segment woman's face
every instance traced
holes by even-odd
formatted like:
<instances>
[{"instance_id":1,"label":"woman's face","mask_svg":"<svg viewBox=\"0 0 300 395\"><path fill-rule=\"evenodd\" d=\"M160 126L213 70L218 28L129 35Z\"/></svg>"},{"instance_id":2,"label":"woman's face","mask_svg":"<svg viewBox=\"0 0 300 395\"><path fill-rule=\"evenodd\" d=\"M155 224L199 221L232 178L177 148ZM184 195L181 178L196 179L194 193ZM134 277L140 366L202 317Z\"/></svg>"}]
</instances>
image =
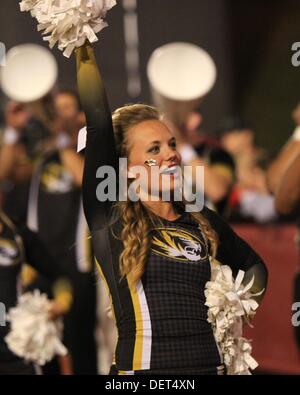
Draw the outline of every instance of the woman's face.
<instances>
[{"instance_id":1,"label":"woman's face","mask_svg":"<svg viewBox=\"0 0 300 395\"><path fill-rule=\"evenodd\" d=\"M175 138L167 126L163 122L156 120L148 120L140 123L129 130L128 135L129 150L128 163L129 171L134 166L141 166L146 170L147 178L146 180L148 188L148 192L150 192L150 184L152 187L152 191L159 192L167 190L173 191L181 180L181 159L180 155L177 151ZM151 184L151 171L152 173L152 180L159 180L156 187ZM147 161L155 165L152 168Z\"/></svg>"}]
</instances>

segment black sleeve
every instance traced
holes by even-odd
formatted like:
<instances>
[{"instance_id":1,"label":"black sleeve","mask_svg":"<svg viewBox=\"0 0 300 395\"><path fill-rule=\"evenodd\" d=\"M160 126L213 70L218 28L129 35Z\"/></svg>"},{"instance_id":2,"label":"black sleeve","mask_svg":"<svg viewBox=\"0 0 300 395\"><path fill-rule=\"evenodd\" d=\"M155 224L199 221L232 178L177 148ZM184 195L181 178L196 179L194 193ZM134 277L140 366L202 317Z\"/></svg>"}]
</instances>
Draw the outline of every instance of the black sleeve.
<instances>
[{"instance_id":1,"label":"black sleeve","mask_svg":"<svg viewBox=\"0 0 300 395\"><path fill-rule=\"evenodd\" d=\"M261 300L266 290L268 278L268 272L265 264L258 254L242 239L238 236L226 222L214 212L206 207L205 207L202 212L218 235L219 238L219 242L216 259L222 264L230 266L235 276L239 270L245 271L244 283L248 283L254 274L255 279L253 287L251 288L251 292L256 293L264 289L264 291L262 295L256 298L259 302Z\"/></svg>"},{"instance_id":2,"label":"black sleeve","mask_svg":"<svg viewBox=\"0 0 300 395\"><path fill-rule=\"evenodd\" d=\"M66 275L63 271L57 264L42 242L37 235L26 227L22 226L23 227L18 227L18 231L22 238L24 246L25 252L26 262L36 269L37 271L48 279L52 282L56 280L60 277Z\"/></svg>"},{"instance_id":3,"label":"black sleeve","mask_svg":"<svg viewBox=\"0 0 300 395\"><path fill-rule=\"evenodd\" d=\"M77 50L77 80L80 99L86 116L87 124L87 142L85 152L85 165L83 181L83 199L84 209L88 224L91 231L97 230L105 225L107 221L107 214L111 208L112 202L102 202L97 199L96 193L98 184L106 178L96 178L97 169L102 166L110 166L114 168L118 178L118 162L113 131L111 114L101 76L97 66L93 51L89 45L85 45Z\"/></svg>"}]
</instances>

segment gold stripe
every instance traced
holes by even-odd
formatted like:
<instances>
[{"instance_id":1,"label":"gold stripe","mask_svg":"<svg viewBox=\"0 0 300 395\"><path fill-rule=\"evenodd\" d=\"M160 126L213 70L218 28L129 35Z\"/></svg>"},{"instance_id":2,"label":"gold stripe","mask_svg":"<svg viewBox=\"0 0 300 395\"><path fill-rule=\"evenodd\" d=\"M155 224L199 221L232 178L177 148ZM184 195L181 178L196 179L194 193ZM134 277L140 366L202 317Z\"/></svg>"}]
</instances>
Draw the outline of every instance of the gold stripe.
<instances>
[{"instance_id":1,"label":"gold stripe","mask_svg":"<svg viewBox=\"0 0 300 395\"><path fill-rule=\"evenodd\" d=\"M134 284L131 278L131 275L128 275L127 278L129 289L131 296L134 310L136 326L136 331L134 351L133 360L133 365L132 370L141 370L142 364L143 337L143 325L141 307L138 293L137 288ZM106 287L109 294L112 310L115 317L112 301L111 294L106 280L100 265L95 257L97 267L100 275L104 282ZM122 370L118 372L124 372L124 374L128 374Z\"/></svg>"},{"instance_id":2,"label":"gold stripe","mask_svg":"<svg viewBox=\"0 0 300 395\"><path fill-rule=\"evenodd\" d=\"M134 371L125 371L119 370L121 371L118 371L117 375L134 375Z\"/></svg>"},{"instance_id":3,"label":"gold stripe","mask_svg":"<svg viewBox=\"0 0 300 395\"><path fill-rule=\"evenodd\" d=\"M85 249L84 254L86 257L86 261L88 264L88 270L91 271L92 269L93 264L92 263L92 259L93 259L91 251L91 236L89 232L89 230L87 226L85 226Z\"/></svg>"},{"instance_id":4,"label":"gold stripe","mask_svg":"<svg viewBox=\"0 0 300 395\"><path fill-rule=\"evenodd\" d=\"M143 325L141 307L138 293L137 288L133 282L130 273L127 277L130 292L133 304L135 316L136 330L135 341L133 361L133 370L141 370L142 366L142 361L143 339Z\"/></svg>"}]
</instances>

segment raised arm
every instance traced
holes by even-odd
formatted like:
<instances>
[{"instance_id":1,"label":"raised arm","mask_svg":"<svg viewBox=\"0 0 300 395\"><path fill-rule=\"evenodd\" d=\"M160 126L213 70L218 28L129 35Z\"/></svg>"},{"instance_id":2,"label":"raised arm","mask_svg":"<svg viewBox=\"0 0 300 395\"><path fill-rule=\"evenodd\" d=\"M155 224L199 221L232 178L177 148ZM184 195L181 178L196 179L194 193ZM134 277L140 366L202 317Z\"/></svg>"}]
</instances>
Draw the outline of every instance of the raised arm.
<instances>
[{"instance_id":1,"label":"raised arm","mask_svg":"<svg viewBox=\"0 0 300 395\"><path fill-rule=\"evenodd\" d=\"M97 187L105 178L96 178L96 174L99 167L106 166L112 166L118 175L118 160L116 152L112 123L111 114L101 76L95 58L92 47L87 44L77 50L77 79L80 98L87 120L87 140L85 154L85 164L83 180L83 199L86 218L91 231L96 230L104 226L107 222L107 216L113 202L108 201L104 202L99 201L96 194Z\"/></svg>"},{"instance_id":2,"label":"raised arm","mask_svg":"<svg viewBox=\"0 0 300 395\"><path fill-rule=\"evenodd\" d=\"M264 290L263 294L255 298L259 303L262 299L267 288L268 272L266 266L262 260L254 250L242 239L237 235L227 223L220 218L217 214L205 207L202 213L209 221L214 230L217 232L219 239L219 243L217 255L217 260L221 263L230 266L235 276L239 270L245 271L244 283L248 283L254 274L255 280L250 292L255 293Z\"/></svg>"}]
</instances>

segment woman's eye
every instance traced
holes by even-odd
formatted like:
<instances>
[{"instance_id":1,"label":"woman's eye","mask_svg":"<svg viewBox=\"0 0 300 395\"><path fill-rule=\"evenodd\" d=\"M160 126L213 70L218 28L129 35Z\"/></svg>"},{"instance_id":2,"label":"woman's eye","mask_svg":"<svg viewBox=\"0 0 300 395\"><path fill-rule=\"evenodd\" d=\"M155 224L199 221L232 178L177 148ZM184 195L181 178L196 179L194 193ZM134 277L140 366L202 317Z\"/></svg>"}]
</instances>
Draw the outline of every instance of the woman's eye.
<instances>
[{"instance_id":1,"label":"woman's eye","mask_svg":"<svg viewBox=\"0 0 300 395\"><path fill-rule=\"evenodd\" d=\"M148 152L151 153L159 153L159 146L155 146L150 149L149 150Z\"/></svg>"},{"instance_id":2,"label":"woman's eye","mask_svg":"<svg viewBox=\"0 0 300 395\"><path fill-rule=\"evenodd\" d=\"M170 143L170 147L174 149L175 149L177 148L177 144L175 140L174 142Z\"/></svg>"}]
</instances>

